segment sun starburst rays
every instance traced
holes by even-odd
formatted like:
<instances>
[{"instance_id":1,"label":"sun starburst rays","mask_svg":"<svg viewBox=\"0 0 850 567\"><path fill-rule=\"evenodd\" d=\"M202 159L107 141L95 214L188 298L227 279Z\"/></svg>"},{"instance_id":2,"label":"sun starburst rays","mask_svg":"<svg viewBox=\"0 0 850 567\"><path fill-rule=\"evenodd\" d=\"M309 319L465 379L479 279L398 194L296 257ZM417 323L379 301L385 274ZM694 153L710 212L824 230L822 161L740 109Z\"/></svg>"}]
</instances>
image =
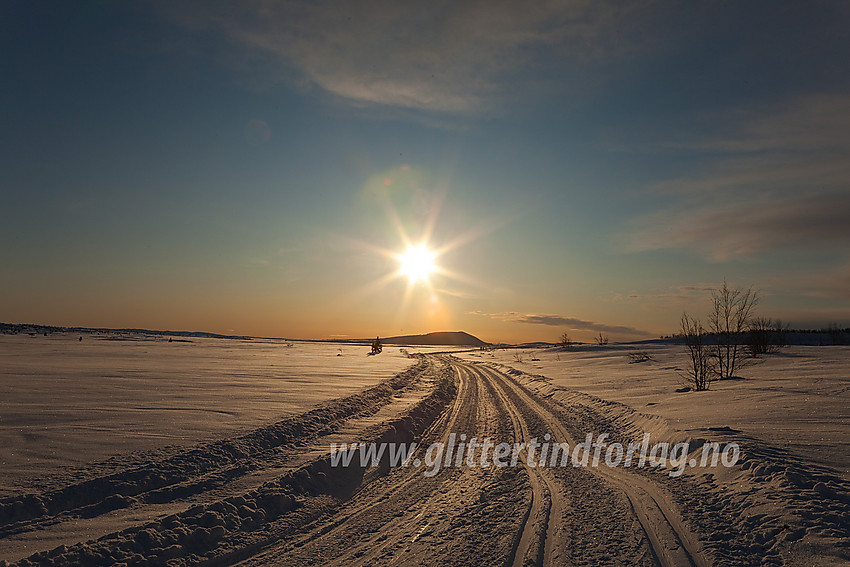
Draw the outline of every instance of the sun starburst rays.
<instances>
[{"instance_id":1,"label":"sun starburst rays","mask_svg":"<svg viewBox=\"0 0 850 567\"><path fill-rule=\"evenodd\" d=\"M438 183L431 193L417 193L415 206L396 207L396 198L384 189L392 179L387 176L373 194L395 237L396 245L389 248L381 246L372 241L345 239L355 248L367 254L364 258L384 258L383 274L374 273L374 279L349 290L342 306L347 309L377 295L384 295L388 290L396 303L393 309L393 326L400 329L406 327L414 316L415 320L423 317L432 325L444 325L451 319L451 306L457 298L467 299L488 291L491 288L467 274L462 274L440 262L461 248L505 224L505 219L493 219L473 225L451 237L438 221L445 202L445 185ZM382 270L374 262L369 269ZM390 241L383 234L385 244Z\"/></svg>"}]
</instances>

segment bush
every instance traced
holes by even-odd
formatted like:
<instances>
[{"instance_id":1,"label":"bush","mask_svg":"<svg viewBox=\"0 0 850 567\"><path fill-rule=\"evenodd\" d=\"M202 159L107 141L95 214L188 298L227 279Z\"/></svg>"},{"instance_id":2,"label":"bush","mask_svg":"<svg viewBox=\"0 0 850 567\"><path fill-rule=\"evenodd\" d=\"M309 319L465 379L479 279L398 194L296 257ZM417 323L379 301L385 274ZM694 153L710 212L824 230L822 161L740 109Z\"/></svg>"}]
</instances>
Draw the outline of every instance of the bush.
<instances>
[{"instance_id":1,"label":"bush","mask_svg":"<svg viewBox=\"0 0 850 567\"><path fill-rule=\"evenodd\" d=\"M645 351L640 351L638 352L634 352L628 353L629 361L630 364L646 362L652 360L651 356Z\"/></svg>"},{"instance_id":2,"label":"bush","mask_svg":"<svg viewBox=\"0 0 850 567\"><path fill-rule=\"evenodd\" d=\"M826 330L827 334L829 334L832 345L844 345L844 330L835 323L830 324Z\"/></svg>"},{"instance_id":3,"label":"bush","mask_svg":"<svg viewBox=\"0 0 850 567\"><path fill-rule=\"evenodd\" d=\"M777 352L782 344L787 342L785 338L788 329L783 330L780 321L774 322L769 318L763 318L759 317L753 319L750 323L748 330L749 337L748 342L750 353L754 358L767 354L771 354Z\"/></svg>"}]
</instances>

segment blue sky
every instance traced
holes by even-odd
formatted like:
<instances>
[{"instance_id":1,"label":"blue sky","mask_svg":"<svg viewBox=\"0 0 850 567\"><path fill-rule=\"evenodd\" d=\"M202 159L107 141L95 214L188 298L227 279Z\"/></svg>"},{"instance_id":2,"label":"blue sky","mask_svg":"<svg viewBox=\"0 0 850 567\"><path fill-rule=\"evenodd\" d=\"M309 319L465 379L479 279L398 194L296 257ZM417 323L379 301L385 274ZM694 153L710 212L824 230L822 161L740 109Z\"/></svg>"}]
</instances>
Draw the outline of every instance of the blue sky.
<instances>
[{"instance_id":1,"label":"blue sky","mask_svg":"<svg viewBox=\"0 0 850 567\"><path fill-rule=\"evenodd\" d=\"M0 320L76 325L193 329L256 335L319 338L463 329L489 340L555 340L563 331L584 340L601 331L623 341L674 332L683 309L698 315L707 308L708 291L722 283L761 289L760 312L804 327L850 323L850 157L849 11L846 2L758 3L568 2L528 5L512 2L440 2L417 6L394 2L256 2L41 3L5 2L0 9L0 263ZM438 249L438 270L423 283L394 277L405 238Z\"/></svg>"}]
</instances>

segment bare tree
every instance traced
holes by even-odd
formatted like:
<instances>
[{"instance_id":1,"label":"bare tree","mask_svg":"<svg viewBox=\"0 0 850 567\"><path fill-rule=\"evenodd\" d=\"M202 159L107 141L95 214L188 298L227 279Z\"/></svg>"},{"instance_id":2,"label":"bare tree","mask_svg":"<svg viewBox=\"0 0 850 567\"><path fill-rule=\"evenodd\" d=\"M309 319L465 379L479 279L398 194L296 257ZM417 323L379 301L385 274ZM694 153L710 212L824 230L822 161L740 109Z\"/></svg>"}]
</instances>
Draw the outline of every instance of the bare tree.
<instances>
[{"instance_id":1,"label":"bare tree","mask_svg":"<svg viewBox=\"0 0 850 567\"><path fill-rule=\"evenodd\" d=\"M709 315L708 322L710 332L716 338L712 354L719 379L731 378L735 374L736 367L740 366L742 356L744 334L750 322L752 310L758 301L758 292L754 292L751 286L745 291L730 288L724 280L723 286L712 293L712 310Z\"/></svg>"},{"instance_id":2,"label":"bare tree","mask_svg":"<svg viewBox=\"0 0 850 567\"><path fill-rule=\"evenodd\" d=\"M559 339L558 346L568 349L571 347L572 343L571 339L568 333L564 331Z\"/></svg>"},{"instance_id":3,"label":"bare tree","mask_svg":"<svg viewBox=\"0 0 850 567\"><path fill-rule=\"evenodd\" d=\"M705 343L706 332L699 320L690 317L684 312L681 319L681 334L684 338L690 360L690 364L683 375L687 382L696 391L708 390L714 374L714 370L711 365L709 345Z\"/></svg>"},{"instance_id":4,"label":"bare tree","mask_svg":"<svg viewBox=\"0 0 850 567\"><path fill-rule=\"evenodd\" d=\"M599 333L595 338L596 341L599 346L607 345L609 342L609 337L601 332L599 332Z\"/></svg>"}]
</instances>

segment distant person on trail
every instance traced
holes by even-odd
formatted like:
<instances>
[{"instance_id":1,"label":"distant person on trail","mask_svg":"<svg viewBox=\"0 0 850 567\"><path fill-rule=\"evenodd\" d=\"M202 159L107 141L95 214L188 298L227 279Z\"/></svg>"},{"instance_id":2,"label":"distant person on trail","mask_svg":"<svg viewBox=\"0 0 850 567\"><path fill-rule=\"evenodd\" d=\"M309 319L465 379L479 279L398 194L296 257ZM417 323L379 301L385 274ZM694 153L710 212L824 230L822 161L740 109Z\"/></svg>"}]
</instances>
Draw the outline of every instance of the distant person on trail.
<instances>
[{"instance_id":1,"label":"distant person on trail","mask_svg":"<svg viewBox=\"0 0 850 567\"><path fill-rule=\"evenodd\" d=\"M372 347L371 354L378 354L382 352L382 345L380 340L377 336L375 340L372 344Z\"/></svg>"}]
</instances>

